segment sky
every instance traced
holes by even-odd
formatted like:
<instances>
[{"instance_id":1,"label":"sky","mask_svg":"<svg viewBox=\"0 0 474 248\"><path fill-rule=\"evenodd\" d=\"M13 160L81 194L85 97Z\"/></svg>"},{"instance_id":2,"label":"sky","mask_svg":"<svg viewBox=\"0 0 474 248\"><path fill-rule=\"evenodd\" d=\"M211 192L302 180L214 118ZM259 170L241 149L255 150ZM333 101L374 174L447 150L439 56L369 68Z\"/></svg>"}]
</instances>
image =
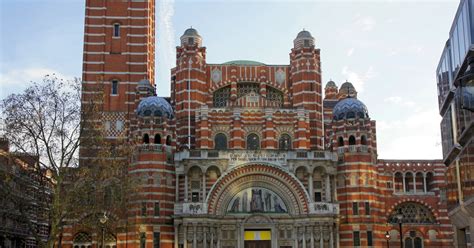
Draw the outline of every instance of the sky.
<instances>
[{"instance_id":1,"label":"sky","mask_svg":"<svg viewBox=\"0 0 474 248\"><path fill-rule=\"evenodd\" d=\"M459 0L433 1L394 0L388 1L333 1L207 0L165 0L156 2L157 45L156 70L158 95L168 97L170 89L170 70L175 64L175 52L180 37L187 28L192 27L198 30L207 49L207 63L220 63L233 60L253 60L269 64L289 64L289 54L297 33L304 29L311 32L321 53L323 85L331 79L339 86L347 80L353 83L358 92L358 98L368 106L370 118L377 121L378 156L382 159L442 159L436 84L435 71L458 5ZM12 93L20 92L32 81L40 81L44 75L53 73L65 79L81 78L85 4L85 0L0 0L0 100Z\"/></svg>"}]
</instances>

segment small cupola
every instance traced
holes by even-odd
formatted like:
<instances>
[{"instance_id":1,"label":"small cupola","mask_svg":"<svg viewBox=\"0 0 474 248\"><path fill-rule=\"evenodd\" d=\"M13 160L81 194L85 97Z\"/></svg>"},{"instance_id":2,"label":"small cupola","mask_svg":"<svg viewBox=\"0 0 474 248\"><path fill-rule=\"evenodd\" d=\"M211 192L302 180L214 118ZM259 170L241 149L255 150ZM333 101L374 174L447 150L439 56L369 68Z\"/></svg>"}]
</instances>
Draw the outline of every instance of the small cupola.
<instances>
[{"instance_id":1,"label":"small cupola","mask_svg":"<svg viewBox=\"0 0 474 248\"><path fill-rule=\"evenodd\" d=\"M181 37L181 46L193 46L197 45L199 47L203 46L202 45L202 39L197 30L191 27L192 28L188 28Z\"/></svg>"},{"instance_id":2,"label":"small cupola","mask_svg":"<svg viewBox=\"0 0 474 248\"><path fill-rule=\"evenodd\" d=\"M304 30L300 32L299 32L297 36L294 40L294 48L299 49L309 47L307 48L314 46L315 44L315 40L314 38L309 31Z\"/></svg>"}]
</instances>

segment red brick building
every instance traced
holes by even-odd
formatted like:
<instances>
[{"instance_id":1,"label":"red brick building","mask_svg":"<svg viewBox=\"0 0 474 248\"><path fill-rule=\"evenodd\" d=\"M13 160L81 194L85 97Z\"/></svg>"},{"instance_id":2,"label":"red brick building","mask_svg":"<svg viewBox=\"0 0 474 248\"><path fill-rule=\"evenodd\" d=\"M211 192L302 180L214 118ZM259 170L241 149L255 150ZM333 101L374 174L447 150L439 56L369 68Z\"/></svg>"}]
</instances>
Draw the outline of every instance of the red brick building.
<instances>
[{"instance_id":1,"label":"red brick building","mask_svg":"<svg viewBox=\"0 0 474 248\"><path fill-rule=\"evenodd\" d=\"M106 246L135 247L384 247L387 242L385 234L390 233L390 245L397 247L400 236L396 213L403 214L403 239L408 247L451 247L452 238L443 195L445 167L437 160L418 161L378 160L375 121L370 119L368 109L357 97L356 89L348 81L338 88L334 82L327 82L323 98L320 51L308 30L298 33L289 54L289 64L269 65L253 61L238 60L220 64L208 64L203 39L194 28L187 29L181 37L176 53L176 67L171 70L171 96L167 98L154 96L154 1L122 1L88 0L86 4L86 19L84 57L84 104L88 103L87 99L97 93L96 86L105 85L104 107L101 122L107 139L133 147L135 151L128 173L139 180L138 193L132 195L126 216L119 216L112 212L105 212L110 217L102 234L100 228L80 229L80 219L68 224L63 244L75 247L98 247L104 241Z\"/></svg>"}]
</instances>

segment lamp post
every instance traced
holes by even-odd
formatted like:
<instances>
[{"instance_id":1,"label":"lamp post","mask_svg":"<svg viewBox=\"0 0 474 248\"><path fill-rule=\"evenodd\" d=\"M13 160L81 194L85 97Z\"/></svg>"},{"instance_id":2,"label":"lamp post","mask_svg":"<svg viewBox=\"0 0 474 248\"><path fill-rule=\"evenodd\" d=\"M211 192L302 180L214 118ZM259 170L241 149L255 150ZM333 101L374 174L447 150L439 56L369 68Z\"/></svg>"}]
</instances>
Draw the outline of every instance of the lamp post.
<instances>
[{"instance_id":1,"label":"lamp post","mask_svg":"<svg viewBox=\"0 0 474 248\"><path fill-rule=\"evenodd\" d=\"M401 210L400 208L396 216L397 219L399 224L400 238L400 248L403 248L403 234L402 225L403 215L401 211Z\"/></svg>"},{"instance_id":2,"label":"lamp post","mask_svg":"<svg viewBox=\"0 0 474 248\"><path fill-rule=\"evenodd\" d=\"M389 245L390 235L388 231L386 231L385 235L387 246L387 248L391 247Z\"/></svg>"},{"instance_id":3,"label":"lamp post","mask_svg":"<svg viewBox=\"0 0 474 248\"><path fill-rule=\"evenodd\" d=\"M102 225L102 248L106 247L105 246L105 225L108 219L107 215L106 217L106 213L104 210L103 216L99 218L99 220Z\"/></svg>"}]
</instances>

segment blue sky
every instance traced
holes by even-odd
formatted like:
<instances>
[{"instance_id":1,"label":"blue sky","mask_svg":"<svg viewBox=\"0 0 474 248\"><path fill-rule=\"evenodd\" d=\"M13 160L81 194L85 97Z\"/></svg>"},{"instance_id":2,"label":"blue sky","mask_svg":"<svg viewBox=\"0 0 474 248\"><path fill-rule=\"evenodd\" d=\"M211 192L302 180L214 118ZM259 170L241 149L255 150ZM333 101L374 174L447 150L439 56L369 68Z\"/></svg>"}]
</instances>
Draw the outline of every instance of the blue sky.
<instances>
[{"instance_id":1,"label":"blue sky","mask_svg":"<svg viewBox=\"0 0 474 248\"><path fill-rule=\"evenodd\" d=\"M203 43L207 48L207 63L217 63L240 59L254 60L270 64L289 64L289 51L296 34L304 28L312 33L321 52L323 82L333 79L339 86L347 79L353 83L359 92L359 98L367 105L371 118L376 120L379 158L390 159L433 159L442 157L439 126L440 118L437 111L435 70L459 1L262 1L217 1L202 1L198 0L174 1L157 1L157 95L169 95L169 70L175 63L175 48L183 31L191 26L197 29L203 38ZM55 73L64 78L80 77L82 68L82 48L85 1L76 0L1 0L0 8L0 98L23 89L28 82L40 80L44 74Z\"/></svg>"}]
</instances>

